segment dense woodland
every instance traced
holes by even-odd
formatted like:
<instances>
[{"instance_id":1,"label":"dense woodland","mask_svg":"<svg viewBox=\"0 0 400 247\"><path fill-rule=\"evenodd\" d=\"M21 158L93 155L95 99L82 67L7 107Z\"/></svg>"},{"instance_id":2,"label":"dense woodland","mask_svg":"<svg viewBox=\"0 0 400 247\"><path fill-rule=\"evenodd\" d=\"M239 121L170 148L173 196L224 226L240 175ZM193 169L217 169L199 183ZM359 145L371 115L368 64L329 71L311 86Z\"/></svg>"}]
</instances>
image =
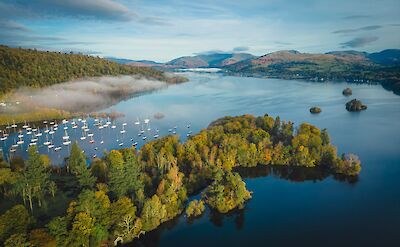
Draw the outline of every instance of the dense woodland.
<instances>
[{"instance_id":1,"label":"dense woodland","mask_svg":"<svg viewBox=\"0 0 400 247\"><path fill-rule=\"evenodd\" d=\"M69 53L67 54L59 52L39 51L30 49L12 48L0 45L0 96L17 88L25 86L37 88L51 85L83 77L91 77L107 75L135 75L162 80L172 83L182 82L185 78L175 77L168 77L162 72L150 68L138 67L123 65L97 57L86 55Z\"/></svg>"},{"instance_id":2,"label":"dense woodland","mask_svg":"<svg viewBox=\"0 0 400 247\"><path fill-rule=\"evenodd\" d=\"M327 132L307 123L303 123L295 129L292 122L281 121L279 117L273 118L267 115L260 117L246 115L238 117L225 117L214 122L206 129L188 139L185 143L181 143L177 136L169 136L147 143L139 151L132 148L105 152L103 159L94 159L88 164L85 155L76 143L72 147L70 156L62 168L52 166L47 156L38 154L35 148L29 149L29 159L25 161L18 159L0 165L0 186L2 201L15 201L0 217L0 242L7 246L98 246L107 244L111 245L118 241L127 243L156 228L162 223L179 215L186 209L186 216L193 217L201 215L206 204L213 210L225 213L237 208L242 208L252 196L241 177L234 169L239 168L271 166L301 166L310 169L322 168L334 175L355 176L361 171L360 162L356 156L352 154L337 156L336 148L332 146ZM188 196L201 192L201 200L195 200L187 204Z\"/></svg>"}]
</instances>

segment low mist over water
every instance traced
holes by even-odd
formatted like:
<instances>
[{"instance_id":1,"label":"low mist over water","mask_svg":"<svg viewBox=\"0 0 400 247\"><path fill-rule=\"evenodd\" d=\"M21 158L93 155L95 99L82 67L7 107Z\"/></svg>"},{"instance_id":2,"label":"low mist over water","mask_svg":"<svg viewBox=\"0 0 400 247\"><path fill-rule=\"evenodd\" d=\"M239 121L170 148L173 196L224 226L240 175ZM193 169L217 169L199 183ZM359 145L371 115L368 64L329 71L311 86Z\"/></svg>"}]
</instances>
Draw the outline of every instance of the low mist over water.
<instances>
[{"instance_id":1,"label":"low mist over water","mask_svg":"<svg viewBox=\"0 0 400 247\"><path fill-rule=\"evenodd\" d=\"M20 106L16 106L13 110L22 111L26 108L30 109L34 107L54 108L71 112L82 111L90 112L112 105L123 99L139 93L150 91L162 88L167 86L166 82L125 75L123 76L107 76L95 78L89 78L77 80L55 85L41 89L33 89L27 88L19 89L12 97L13 100L22 102Z\"/></svg>"}]
</instances>

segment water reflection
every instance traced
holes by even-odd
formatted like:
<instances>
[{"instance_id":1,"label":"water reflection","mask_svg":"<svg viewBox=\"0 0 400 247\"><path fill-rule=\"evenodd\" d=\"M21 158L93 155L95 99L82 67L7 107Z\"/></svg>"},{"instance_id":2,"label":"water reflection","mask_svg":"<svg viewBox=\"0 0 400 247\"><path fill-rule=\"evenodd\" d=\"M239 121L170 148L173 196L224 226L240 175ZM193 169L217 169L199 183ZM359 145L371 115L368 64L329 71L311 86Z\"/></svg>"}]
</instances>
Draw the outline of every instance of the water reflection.
<instances>
[{"instance_id":1,"label":"water reflection","mask_svg":"<svg viewBox=\"0 0 400 247\"><path fill-rule=\"evenodd\" d=\"M321 181L331 176L338 181L346 182L350 184L355 184L358 180L358 176L348 176L337 174L332 175L332 174L329 170L322 167L318 167L310 168L306 167L288 166L271 166L273 165L265 166L259 165L259 166L247 168L239 167L235 169L243 178L256 178L261 177L272 176L276 178L283 179L293 182L300 182L311 181L316 182Z\"/></svg>"}]
</instances>

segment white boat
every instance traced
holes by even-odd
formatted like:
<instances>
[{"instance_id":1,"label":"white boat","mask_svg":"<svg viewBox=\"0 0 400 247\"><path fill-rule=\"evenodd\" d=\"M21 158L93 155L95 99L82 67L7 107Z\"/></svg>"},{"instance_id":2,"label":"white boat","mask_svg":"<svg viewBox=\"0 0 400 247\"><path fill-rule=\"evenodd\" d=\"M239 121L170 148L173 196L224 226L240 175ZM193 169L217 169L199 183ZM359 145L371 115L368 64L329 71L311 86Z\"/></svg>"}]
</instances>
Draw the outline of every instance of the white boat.
<instances>
[{"instance_id":1,"label":"white boat","mask_svg":"<svg viewBox=\"0 0 400 247\"><path fill-rule=\"evenodd\" d=\"M18 146L18 144L14 144L10 147L15 148L19 147Z\"/></svg>"},{"instance_id":2,"label":"white boat","mask_svg":"<svg viewBox=\"0 0 400 247\"><path fill-rule=\"evenodd\" d=\"M80 140L85 140L86 138L84 130L82 133L82 137L81 135Z\"/></svg>"},{"instance_id":3,"label":"white boat","mask_svg":"<svg viewBox=\"0 0 400 247\"><path fill-rule=\"evenodd\" d=\"M92 133L88 133L87 137L88 136L89 137L93 137L95 135Z\"/></svg>"},{"instance_id":4,"label":"white boat","mask_svg":"<svg viewBox=\"0 0 400 247\"><path fill-rule=\"evenodd\" d=\"M142 139L145 140L148 138L145 136L143 136Z\"/></svg>"},{"instance_id":5,"label":"white boat","mask_svg":"<svg viewBox=\"0 0 400 247\"><path fill-rule=\"evenodd\" d=\"M174 134L176 134L176 131L171 132Z\"/></svg>"},{"instance_id":6,"label":"white boat","mask_svg":"<svg viewBox=\"0 0 400 247\"><path fill-rule=\"evenodd\" d=\"M52 121L51 123L50 121L50 125L54 125L56 123Z\"/></svg>"},{"instance_id":7,"label":"white boat","mask_svg":"<svg viewBox=\"0 0 400 247\"><path fill-rule=\"evenodd\" d=\"M48 146L52 143L49 141L47 141L43 143L43 145Z\"/></svg>"},{"instance_id":8,"label":"white boat","mask_svg":"<svg viewBox=\"0 0 400 247\"><path fill-rule=\"evenodd\" d=\"M119 146L123 146L125 144L123 143L119 143Z\"/></svg>"},{"instance_id":9,"label":"white boat","mask_svg":"<svg viewBox=\"0 0 400 247\"><path fill-rule=\"evenodd\" d=\"M126 126L128 124L125 122L121 124L123 125L121 126Z\"/></svg>"},{"instance_id":10,"label":"white boat","mask_svg":"<svg viewBox=\"0 0 400 247\"><path fill-rule=\"evenodd\" d=\"M33 142L28 145L30 146L36 146L38 144L35 142Z\"/></svg>"},{"instance_id":11,"label":"white boat","mask_svg":"<svg viewBox=\"0 0 400 247\"><path fill-rule=\"evenodd\" d=\"M27 135L31 135L33 133L31 131L27 131L26 133Z\"/></svg>"},{"instance_id":12,"label":"white boat","mask_svg":"<svg viewBox=\"0 0 400 247\"><path fill-rule=\"evenodd\" d=\"M54 145L53 144L49 144L48 147L48 149L50 149L54 148Z\"/></svg>"},{"instance_id":13,"label":"white boat","mask_svg":"<svg viewBox=\"0 0 400 247\"><path fill-rule=\"evenodd\" d=\"M160 136L157 134L153 136L155 137L154 138L156 139Z\"/></svg>"},{"instance_id":14,"label":"white boat","mask_svg":"<svg viewBox=\"0 0 400 247\"><path fill-rule=\"evenodd\" d=\"M68 122L69 121L65 119L63 120L62 121L63 124L67 124Z\"/></svg>"},{"instance_id":15,"label":"white boat","mask_svg":"<svg viewBox=\"0 0 400 247\"><path fill-rule=\"evenodd\" d=\"M24 142L22 139L22 137L19 137L19 140L17 142L18 145L22 145Z\"/></svg>"},{"instance_id":16,"label":"white boat","mask_svg":"<svg viewBox=\"0 0 400 247\"><path fill-rule=\"evenodd\" d=\"M122 134L126 133L126 130L121 130L120 133Z\"/></svg>"},{"instance_id":17,"label":"white boat","mask_svg":"<svg viewBox=\"0 0 400 247\"><path fill-rule=\"evenodd\" d=\"M111 128L114 129L116 128L116 125L112 125Z\"/></svg>"},{"instance_id":18,"label":"white boat","mask_svg":"<svg viewBox=\"0 0 400 247\"><path fill-rule=\"evenodd\" d=\"M67 131L65 129L64 135L63 138L62 136L63 140L68 140L69 138Z\"/></svg>"},{"instance_id":19,"label":"white boat","mask_svg":"<svg viewBox=\"0 0 400 247\"><path fill-rule=\"evenodd\" d=\"M75 125L72 126L72 129L75 129L79 127L75 124Z\"/></svg>"},{"instance_id":20,"label":"white boat","mask_svg":"<svg viewBox=\"0 0 400 247\"><path fill-rule=\"evenodd\" d=\"M136 146L139 144L136 142L135 142L131 145Z\"/></svg>"},{"instance_id":21,"label":"white boat","mask_svg":"<svg viewBox=\"0 0 400 247\"><path fill-rule=\"evenodd\" d=\"M38 140L38 138L33 138L32 137L31 142L37 142Z\"/></svg>"},{"instance_id":22,"label":"white boat","mask_svg":"<svg viewBox=\"0 0 400 247\"><path fill-rule=\"evenodd\" d=\"M9 152L12 153L16 152L16 149L14 148L10 148Z\"/></svg>"},{"instance_id":23,"label":"white boat","mask_svg":"<svg viewBox=\"0 0 400 247\"><path fill-rule=\"evenodd\" d=\"M4 136L0 138L0 141L6 141L7 139L8 138Z\"/></svg>"},{"instance_id":24,"label":"white boat","mask_svg":"<svg viewBox=\"0 0 400 247\"><path fill-rule=\"evenodd\" d=\"M71 144L71 141L69 140L66 141L65 142L64 140L63 145L67 146Z\"/></svg>"},{"instance_id":25,"label":"white boat","mask_svg":"<svg viewBox=\"0 0 400 247\"><path fill-rule=\"evenodd\" d=\"M147 124L150 122L150 119L146 118L145 120L144 118L144 123Z\"/></svg>"},{"instance_id":26,"label":"white boat","mask_svg":"<svg viewBox=\"0 0 400 247\"><path fill-rule=\"evenodd\" d=\"M62 149L62 147L60 146L57 147L56 148L55 146L54 151L58 151Z\"/></svg>"},{"instance_id":27,"label":"white boat","mask_svg":"<svg viewBox=\"0 0 400 247\"><path fill-rule=\"evenodd\" d=\"M56 131L58 130L58 127L54 127L53 130Z\"/></svg>"},{"instance_id":28,"label":"white boat","mask_svg":"<svg viewBox=\"0 0 400 247\"><path fill-rule=\"evenodd\" d=\"M100 143L100 144L104 144L104 143L103 139Z\"/></svg>"},{"instance_id":29,"label":"white boat","mask_svg":"<svg viewBox=\"0 0 400 247\"><path fill-rule=\"evenodd\" d=\"M85 127L84 132L87 132L91 130L87 128L86 128Z\"/></svg>"},{"instance_id":30,"label":"white boat","mask_svg":"<svg viewBox=\"0 0 400 247\"><path fill-rule=\"evenodd\" d=\"M43 135L41 134L43 133L39 132L34 136L39 137Z\"/></svg>"},{"instance_id":31,"label":"white boat","mask_svg":"<svg viewBox=\"0 0 400 247\"><path fill-rule=\"evenodd\" d=\"M32 128L28 126L26 129L27 131L31 131L32 129Z\"/></svg>"},{"instance_id":32,"label":"white boat","mask_svg":"<svg viewBox=\"0 0 400 247\"><path fill-rule=\"evenodd\" d=\"M23 138L25 136L23 134L19 134L18 137L19 138Z\"/></svg>"},{"instance_id":33,"label":"white boat","mask_svg":"<svg viewBox=\"0 0 400 247\"><path fill-rule=\"evenodd\" d=\"M137 121L134 122L135 125L140 125L139 117L138 119L137 117Z\"/></svg>"}]
</instances>

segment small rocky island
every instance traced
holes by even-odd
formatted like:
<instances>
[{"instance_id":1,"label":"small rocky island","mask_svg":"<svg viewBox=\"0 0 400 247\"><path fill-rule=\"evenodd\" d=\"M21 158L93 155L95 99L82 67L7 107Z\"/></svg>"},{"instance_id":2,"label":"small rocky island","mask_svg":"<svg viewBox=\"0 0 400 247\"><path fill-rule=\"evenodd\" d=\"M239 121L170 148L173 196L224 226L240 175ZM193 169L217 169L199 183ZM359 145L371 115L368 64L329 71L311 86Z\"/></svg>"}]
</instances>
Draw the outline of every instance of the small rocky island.
<instances>
[{"instance_id":1,"label":"small rocky island","mask_svg":"<svg viewBox=\"0 0 400 247\"><path fill-rule=\"evenodd\" d=\"M349 111L357 111L366 110L367 108L367 106L363 104L360 100L354 99L346 103L346 109Z\"/></svg>"},{"instance_id":2,"label":"small rocky island","mask_svg":"<svg viewBox=\"0 0 400 247\"><path fill-rule=\"evenodd\" d=\"M311 107L310 109L310 113L314 114L318 114L322 111L321 108L317 107Z\"/></svg>"},{"instance_id":3,"label":"small rocky island","mask_svg":"<svg viewBox=\"0 0 400 247\"><path fill-rule=\"evenodd\" d=\"M343 95L348 96L352 95L352 89L350 88L345 88L342 93Z\"/></svg>"}]
</instances>

